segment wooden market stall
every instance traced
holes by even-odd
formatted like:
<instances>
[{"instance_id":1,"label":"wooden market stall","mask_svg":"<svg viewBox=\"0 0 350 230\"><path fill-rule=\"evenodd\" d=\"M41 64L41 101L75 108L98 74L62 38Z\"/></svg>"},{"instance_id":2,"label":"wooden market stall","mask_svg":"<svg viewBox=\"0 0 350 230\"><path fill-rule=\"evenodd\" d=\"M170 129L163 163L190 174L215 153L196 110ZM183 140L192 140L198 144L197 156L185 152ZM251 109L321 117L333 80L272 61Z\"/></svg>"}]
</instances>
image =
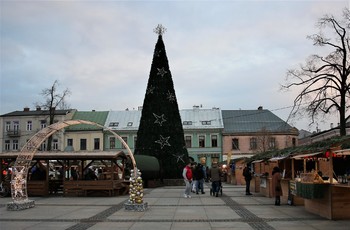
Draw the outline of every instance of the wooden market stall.
<instances>
[{"instance_id":1,"label":"wooden market stall","mask_svg":"<svg viewBox=\"0 0 350 230\"><path fill-rule=\"evenodd\" d=\"M128 193L129 187L129 181L125 179L126 175L126 167L128 156L123 152L108 152L103 151L99 152L37 152L34 156L29 173L27 187L29 196L46 196L52 193L62 192L64 196L87 196L91 195L114 196ZM0 160L8 165L0 164L0 170L3 171L5 166L7 169L13 164L17 157L18 153L4 153L0 154ZM96 177L92 178L87 176L88 172L92 171ZM2 181L6 178L0 178Z\"/></svg>"},{"instance_id":2,"label":"wooden market stall","mask_svg":"<svg viewBox=\"0 0 350 230\"><path fill-rule=\"evenodd\" d=\"M295 181L295 191L296 195L304 198L304 206L307 211L314 213L326 218L335 220L346 219L350 219L350 187L349 178L350 174L349 170L350 166L350 149L331 148L324 152L319 152L293 156L293 160L303 160L303 171L297 174Z\"/></svg>"}]
</instances>

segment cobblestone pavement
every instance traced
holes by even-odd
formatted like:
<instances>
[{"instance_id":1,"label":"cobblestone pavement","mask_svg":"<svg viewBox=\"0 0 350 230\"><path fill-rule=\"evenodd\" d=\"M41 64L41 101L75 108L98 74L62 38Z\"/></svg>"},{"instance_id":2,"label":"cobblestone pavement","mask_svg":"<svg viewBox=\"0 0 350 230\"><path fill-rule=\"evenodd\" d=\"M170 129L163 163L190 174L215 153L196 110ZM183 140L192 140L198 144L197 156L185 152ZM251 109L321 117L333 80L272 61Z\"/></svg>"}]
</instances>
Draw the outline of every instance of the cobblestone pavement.
<instances>
[{"instance_id":1,"label":"cobblestone pavement","mask_svg":"<svg viewBox=\"0 0 350 230\"><path fill-rule=\"evenodd\" d=\"M12 198L0 198L0 230L20 230L24 229L29 230L54 229L83 230L87 229L92 230L116 229L127 230L181 230L185 229L216 230L234 229L249 230L327 230L331 229L338 230L349 230L350 220L342 221L332 221L307 212L302 206L290 206L286 204L279 206L274 206L274 200L257 194L245 196L244 187L224 184L222 196L216 197L210 196L207 183L206 194L197 195L192 192L192 198L183 198L184 187L163 187L145 190L144 202L148 203L148 210L143 212L127 211L123 205L129 196L107 197L64 197L60 196L40 197L31 197L35 202L35 208L19 211L10 211L6 210L6 204L10 202Z\"/></svg>"}]
</instances>

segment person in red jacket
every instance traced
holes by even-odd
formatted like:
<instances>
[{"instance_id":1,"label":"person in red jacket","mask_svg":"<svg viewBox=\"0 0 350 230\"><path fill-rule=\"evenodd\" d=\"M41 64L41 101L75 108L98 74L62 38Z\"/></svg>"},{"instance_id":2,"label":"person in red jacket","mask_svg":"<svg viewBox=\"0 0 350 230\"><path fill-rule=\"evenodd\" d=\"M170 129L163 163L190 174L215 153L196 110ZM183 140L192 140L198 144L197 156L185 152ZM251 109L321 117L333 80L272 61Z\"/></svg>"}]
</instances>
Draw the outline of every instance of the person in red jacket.
<instances>
[{"instance_id":1,"label":"person in red jacket","mask_svg":"<svg viewBox=\"0 0 350 230\"><path fill-rule=\"evenodd\" d=\"M183 172L182 174L185 182L185 188L184 197L187 198L191 198L190 194L191 190L192 175L191 162L189 161L187 165L184 167Z\"/></svg>"}]
</instances>

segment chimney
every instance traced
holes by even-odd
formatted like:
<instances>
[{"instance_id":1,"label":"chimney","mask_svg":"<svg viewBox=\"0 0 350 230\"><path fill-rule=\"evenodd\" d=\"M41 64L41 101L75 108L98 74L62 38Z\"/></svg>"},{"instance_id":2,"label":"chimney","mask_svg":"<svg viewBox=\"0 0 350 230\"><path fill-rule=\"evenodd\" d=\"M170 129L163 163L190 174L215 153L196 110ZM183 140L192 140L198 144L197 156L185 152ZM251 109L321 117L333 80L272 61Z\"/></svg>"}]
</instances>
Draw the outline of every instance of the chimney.
<instances>
[{"instance_id":1,"label":"chimney","mask_svg":"<svg viewBox=\"0 0 350 230\"><path fill-rule=\"evenodd\" d=\"M31 111L30 110L30 108L28 107L26 107L22 110L25 112Z\"/></svg>"},{"instance_id":2,"label":"chimney","mask_svg":"<svg viewBox=\"0 0 350 230\"><path fill-rule=\"evenodd\" d=\"M259 106L258 109L259 110L263 110L263 106Z\"/></svg>"},{"instance_id":3,"label":"chimney","mask_svg":"<svg viewBox=\"0 0 350 230\"><path fill-rule=\"evenodd\" d=\"M330 123L330 128L333 129L333 123Z\"/></svg>"},{"instance_id":4,"label":"chimney","mask_svg":"<svg viewBox=\"0 0 350 230\"><path fill-rule=\"evenodd\" d=\"M37 108L36 106L36 111L41 111L41 107L39 105Z\"/></svg>"}]
</instances>

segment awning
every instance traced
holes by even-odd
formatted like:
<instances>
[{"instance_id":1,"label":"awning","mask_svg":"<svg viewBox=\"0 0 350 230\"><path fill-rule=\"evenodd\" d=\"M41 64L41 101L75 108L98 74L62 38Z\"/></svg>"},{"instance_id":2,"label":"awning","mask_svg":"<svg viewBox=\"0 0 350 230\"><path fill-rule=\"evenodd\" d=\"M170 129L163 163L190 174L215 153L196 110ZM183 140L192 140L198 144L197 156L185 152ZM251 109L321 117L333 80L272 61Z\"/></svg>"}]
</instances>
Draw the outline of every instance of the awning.
<instances>
[{"instance_id":1,"label":"awning","mask_svg":"<svg viewBox=\"0 0 350 230\"><path fill-rule=\"evenodd\" d=\"M241 158L249 158L255 155L249 154L233 154L230 159L233 160ZM227 161L227 155L223 155L223 161Z\"/></svg>"},{"instance_id":2,"label":"awning","mask_svg":"<svg viewBox=\"0 0 350 230\"><path fill-rule=\"evenodd\" d=\"M274 157L269 159L268 161L273 162L285 159L290 156L280 156L278 157Z\"/></svg>"},{"instance_id":3,"label":"awning","mask_svg":"<svg viewBox=\"0 0 350 230\"><path fill-rule=\"evenodd\" d=\"M250 163L259 163L265 161L263 160L256 160L252 162Z\"/></svg>"},{"instance_id":4,"label":"awning","mask_svg":"<svg viewBox=\"0 0 350 230\"><path fill-rule=\"evenodd\" d=\"M317 153L303 154L297 155L292 157L293 159L297 159L298 160L313 156L315 156L323 153L321 152L315 152Z\"/></svg>"}]
</instances>

